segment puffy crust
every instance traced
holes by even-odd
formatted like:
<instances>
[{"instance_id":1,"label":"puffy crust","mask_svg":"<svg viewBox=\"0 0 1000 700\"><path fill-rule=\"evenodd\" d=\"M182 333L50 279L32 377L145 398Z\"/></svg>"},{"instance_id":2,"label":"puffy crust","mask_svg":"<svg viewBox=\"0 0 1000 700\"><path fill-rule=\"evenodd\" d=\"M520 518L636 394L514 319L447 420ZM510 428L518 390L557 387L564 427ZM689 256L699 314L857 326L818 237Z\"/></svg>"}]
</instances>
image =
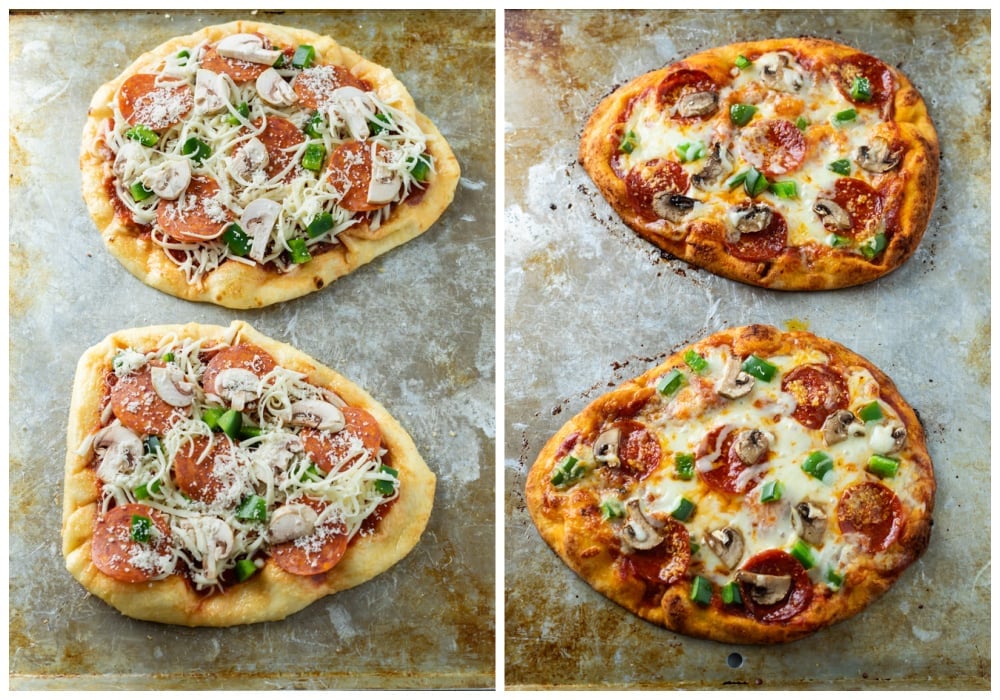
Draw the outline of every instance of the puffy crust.
<instances>
[{"instance_id":1,"label":"puffy crust","mask_svg":"<svg viewBox=\"0 0 1000 700\"><path fill-rule=\"evenodd\" d=\"M118 331L86 351L78 363L70 408L64 490L62 540L67 569L90 592L132 618L179 625L220 627L282 619L327 595L362 584L402 560L417 543L428 522L433 503L436 480L408 434L390 414L362 388L293 347L263 335L244 322L235 321L227 327L196 324L155 326ZM122 583L100 572L91 559L93 525L99 503L99 486L88 456L76 452L85 438L98 428L104 375L115 354L122 348L155 348L162 338L171 334L181 339L205 339L232 343L247 342L265 349L283 367L304 373L310 383L332 389L350 405L368 410L378 421L390 464L400 472L401 494L371 535L353 538L342 560L327 573L313 576L295 576L282 570L270 560L250 580L210 595L196 592L179 574L148 583Z\"/></svg>"},{"instance_id":2,"label":"puffy crust","mask_svg":"<svg viewBox=\"0 0 1000 700\"><path fill-rule=\"evenodd\" d=\"M748 262L731 256L723 247L721 225L694 222L687 236L682 229L664 220L650 222L636 211L627 194L625 184L609 164L619 145L618 121L635 97L659 84L667 75L683 69L702 70L722 85L732 80L728 72L739 55L758 55L769 51L786 50L808 58L822 66L860 52L852 48L822 39L803 37L738 43L707 50L660 69L641 75L604 98L598 105L583 130L578 159L613 209L621 216L625 223L642 237L672 255L726 278L770 289L807 291L841 288L866 283L894 271L913 254L923 236L935 202L939 171L939 141L924 100L905 76L888 64L896 85L891 111L907 155L889 176L900 180L898 228L885 251L872 262L858 255L819 246L790 247L769 262Z\"/></svg>"},{"instance_id":3,"label":"puffy crust","mask_svg":"<svg viewBox=\"0 0 1000 700\"><path fill-rule=\"evenodd\" d=\"M121 75L100 87L93 97L84 128L80 161L83 198L108 250L136 277L154 288L177 297L236 309L259 308L314 292L427 230L451 204L461 171L457 159L439 130L417 107L406 88L389 69L375 64L329 38L304 30L256 22L238 21L227 24L207 27L191 35L170 40L136 59ZM155 68L181 48L204 41L212 43L234 33L262 33L279 45L309 44L315 46L317 61L346 67L357 77L369 82L382 100L410 114L428 137L427 148L436 163L423 196L397 204L390 219L373 232L365 222L338 236L342 244L314 256L310 262L284 274L228 261L196 284L189 284L183 272L133 222L116 215L115 206L107 186L113 174L113 162L104 140L104 131L114 112L110 106L120 86L132 75Z\"/></svg>"},{"instance_id":4,"label":"puffy crust","mask_svg":"<svg viewBox=\"0 0 1000 700\"><path fill-rule=\"evenodd\" d=\"M626 609L651 622L682 634L730 643L769 644L794 641L856 614L881 596L926 549L930 535L935 492L935 480L922 425L891 380L871 362L835 342L804 332L783 332L771 326L753 325L723 330L673 354L660 365L597 398L559 429L541 450L528 474L525 490L527 507L541 536L557 555L594 589ZM907 431L907 442L902 455L916 474L909 497L920 506L906 509L902 531L897 541L886 550L875 555L859 552L845 573L844 585L836 595L823 585L814 584L811 605L791 620L775 624L762 623L746 614L725 613L717 595L708 607L690 601L691 577L689 573L659 592L620 566L621 542L600 514L597 492L584 481L574 488L560 491L550 483L550 474L574 440L593 440L603 425L621 415L631 415L655 393L649 388L669 370L686 367L682 356L689 347L698 352L726 344L740 357L755 353L763 357L788 354L796 347L817 349L829 356L831 365L866 368L880 385L880 398L894 406Z\"/></svg>"}]
</instances>

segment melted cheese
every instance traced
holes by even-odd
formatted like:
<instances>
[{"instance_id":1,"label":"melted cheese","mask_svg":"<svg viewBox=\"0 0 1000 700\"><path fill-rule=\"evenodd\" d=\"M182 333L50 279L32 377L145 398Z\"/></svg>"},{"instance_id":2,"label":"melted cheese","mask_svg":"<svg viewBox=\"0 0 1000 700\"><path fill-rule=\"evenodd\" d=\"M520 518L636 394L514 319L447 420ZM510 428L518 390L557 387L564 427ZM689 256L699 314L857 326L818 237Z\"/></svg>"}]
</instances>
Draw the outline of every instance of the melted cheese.
<instances>
[{"instance_id":1,"label":"melted cheese","mask_svg":"<svg viewBox=\"0 0 1000 700\"><path fill-rule=\"evenodd\" d=\"M711 118L684 123L672 119L658 103L656 90L651 90L633 105L622 131L635 133L635 148L630 154L620 153L624 171L653 159L681 160L677 149L687 143L701 142L708 154L711 144L718 142L727 150L731 166L707 195L695 188L685 194L701 202L687 217L689 221L701 218L724 222L733 206L748 199L741 185L728 191L724 184L735 175L746 170L750 164L741 152L740 130L731 123L726 106L732 100L753 104L758 110L745 129L763 120L782 119L794 122L796 118L789 112L802 113L809 121L809 128L830 128L828 135L817 141L819 148L808 152L802 166L775 180L794 180L798 197L787 199L766 191L756 197L783 215L788 227L788 245L799 246L811 243L831 246L832 236L812 209L818 198L831 198L835 181L842 176L828 169L829 163L844 159L851 161L850 177L872 184L874 176L859 168L853 161L859 147L869 143L880 121L876 110L857 108L828 80L815 80L810 72L801 67L790 54L780 52L790 61L777 87L769 87L762 78L763 66L777 63L778 53L764 54L745 70L738 71L731 82L719 90L719 112ZM834 126L834 115L852 108L857 112L857 119L840 126ZM705 158L681 164L688 176L696 175L704 167ZM791 106L793 100L801 100L801 110Z\"/></svg>"},{"instance_id":2,"label":"melted cheese","mask_svg":"<svg viewBox=\"0 0 1000 700\"><path fill-rule=\"evenodd\" d=\"M793 368L806 363L826 363L830 360L823 352L799 348L789 355L765 358L779 370L770 383L756 378L752 392L738 399L719 402L692 401L691 393L704 392L706 384L691 381L671 397L651 400L634 419L647 427L658 439L661 450L660 468L625 492L609 490L601 495L623 503L638 497L643 513L671 513L681 497L696 505L692 517L684 523L696 548L691 564L691 573L703 575L720 587L734 576L705 543L706 535L723 527L734 527L744 536L745 547L741 563L767 549L790 551L800 538L790 517L793 506L807 500L821 507L829 520L822 543L811 547L816 563L808 572L813 581L824 583L830 569L841 573L858 551L856 543L840 535L836 519L836 507L841 494L852 484L876 478L865 471L868 459L875 452L869 438L890 423L902 424L891 405L880 401L884 417L879 422L867 424L865 433L831 446L825 444L821 431L806 428L791 416L796 406L795 399L781 388L781 378ZM758 483L742 495L721 494L709 488L697 475L712 470L722 442L729 432L755 428L766 432L771 442L767 460L744 470L738 480L741 487L755 479ZM849 409L855 411L878 396L878 385L868 370L853 367L844 375L850 394ZM673 469L677 454L697 454L707 434L722 426L714 451L695 461L695 477L685 481ZM911 495L913 474L904 460L896 476L886 481L908 510L919 506ZM714 384L722 378L731 350L727 347L714 347L702 354L709 366L699 375ZM832 458L834 467L820 480L801 469L805 458L813 451L823 451ZM780 481L784 491L777 502L761 503L762 490L767 482ZM681 403L705 407L701 415L675 419L672 407ZM585 464L594 465L592 446L579 443L572 452Z\"/></svg>"}]
</instances>

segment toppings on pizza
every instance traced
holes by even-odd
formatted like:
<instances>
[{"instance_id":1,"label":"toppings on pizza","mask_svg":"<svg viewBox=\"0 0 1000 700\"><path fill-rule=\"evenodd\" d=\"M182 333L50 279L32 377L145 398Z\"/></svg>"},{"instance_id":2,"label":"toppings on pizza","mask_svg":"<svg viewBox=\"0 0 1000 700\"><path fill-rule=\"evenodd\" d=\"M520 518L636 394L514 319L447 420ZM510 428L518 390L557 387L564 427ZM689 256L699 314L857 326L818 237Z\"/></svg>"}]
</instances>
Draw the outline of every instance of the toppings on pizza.
<instances>
[{"instance_id":1,"label":"toppings on pizza","mask_svg":"<svg viewBox=\"0 0 1000 700\"><path fill-rule=\"evenodd\" d=\"M426 137L410 116L385 102L362 80L354 78L342 67L321 65L272 67L283 53L257 34L235 34L222 39L216 44L184 47L184 62L163 61L159 73L140 74L127 79L118 92L119 111L104 139L116 158L123 153L114 189L137 223L153 223L152 239L169 252L193 284L227 260L273 265L283 271L309 260L313 247L338 244L337 235L364 221L375 230L390 208L426 185L426 171L433 168L433 160L425 150ZM159 133L137 153L132 143L129 128L142 126ZM336 224L320 234L310 225L327 214ZM351 101L331 94L346 84L354 91ZM360 217L358 213L384 210L383 215ZM144 187L137 198L133 189L137 181ZM147 212L156 207L155 221Z\"/></svg>"},{"instance_id":2,"label":"toppings on pizza","mask_svg":"<svg viewBox=\"0 0 1000 700\"><path fill-rule=\"evenodd\" d=\"M734 279L773 288L794 289L836 288L865 282L898 267L912 252L923 234L933 203L938 164L937 138L922 101L904 77L876 59L831 42L812 39L778 39L714 48L635 79L601 101L585 128L580 148L580 162L626 223L643 236L678 257Z\"/></svg>"},{"instance_id":3,"label":"toppings on pizza","mask_svg":"<svg viewBox=\"0 0 1000 700\"><path fill-rule=\"evenodd\" d=\"M860 610L924 550L933 506L933 473L915 414L901 399L890 381L868 362L839 345L802 332L784 333L767 326L725 330L671 356L664 364L598 399L546 445L528 476L528 507L545 540L577 571L606 594L645 617L682 632L731 641L781 641L803 635ZM586 516L585 503L599 504L600 524ZM596 570L590 562L605 560L614 574ZM678 609L680 595L689 607Z\"/></svg>"},{"instance_id":4,"label":"toppings on pizza","mask_svg":"<svg viewBox=\"0 0 1000 700\"><path fill-rule=\"evenodd\" d=\"M429 519L436 480L399 424L364 390L296 349L262 335L241 321L226 327L192 324L129 329L114 333L83 353L74 380L66 460L62 537L67 569L89 591L130 617L187 626L227 626L282 619L324 596L364 583L401 560L415 546Z\"/></svg>"},{"instance_id":5,"label":"toppings on pizza","mask_svg":"<svg viewBox=\"0 0 1000 700\"><path fill-rule=\"evenodd\" d=\"M325 37L282 27L236 22L173 40L145 55L121 77L104 85L94 97L84 134L84 196L108 246L136 275L174 295L244 308L307 294L426 230L450 202L458 179L457 162L435 126L419 113L404 86L389 72ZM273 281L264 291L253 287Z\"/></svg>"},{"instance_id":6,"label":"toppings on pizza","mask_svg":"<svg viewBox=\"0 0 1000 700\"><path fill-rule=\"evenodd\" d=\"M398 473L384 464L380 427L368 411L346 405L340 398L277 363L269 353L249 343L208 345L195 341L172 341L168 336L154 348L131 348L121 351L109 371L109 415L87 441L95 454L95 476L100 485L101 503L94 535L95 564L105 573L120 581L157 580L177 573L186 577L196 589L224 588L241 565L244 581L252 575L244 561L258 569L269 557L291 574L311 575L328 571L341 559L352 537L363 537L362 524L399 495ZM128 540L126 526L136 512L149 520L143 541Z\"/></svg>"}]
</instances>

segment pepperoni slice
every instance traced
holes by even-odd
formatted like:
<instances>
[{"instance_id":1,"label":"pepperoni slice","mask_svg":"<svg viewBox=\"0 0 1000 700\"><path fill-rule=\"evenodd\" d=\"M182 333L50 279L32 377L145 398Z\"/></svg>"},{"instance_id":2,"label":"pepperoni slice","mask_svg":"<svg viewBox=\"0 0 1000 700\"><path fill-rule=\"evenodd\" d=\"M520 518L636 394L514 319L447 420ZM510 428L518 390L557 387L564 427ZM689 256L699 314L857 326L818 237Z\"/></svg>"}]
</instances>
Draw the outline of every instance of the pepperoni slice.
<instances>
[{"instance_id":1,"label":"pepperoni slice","mask_svg":"<svg viewBox=\"0 0 1000 700\"><path fill-rule=\"evenodd\" d=\"M238 466L233 458L232 445L225 437L213 438L211 447L206 454L210 438L203 436L197 436L187 445L178 450L174 462L174 477L179 489L188 497L205 503L214 503L220 501L231 502L238 499L238 495L230 495L243 481L237 477Z\"/></svg>"},{"instance_id":2,"label":"pepperoni slice","mask_svg":"<svg viewBox=\"0 0 1000 700\"><path fill-rule=\"evenodd\" d=\"M799 423L808 428L820 429L827 418L832 412L847 408L849 396L847 385L841 373L827 365L817 364L807 364L798 366L786 374L782 379L782 390L792 395L796 402L796 407L792 415Z\"/></svg>"},{"instance_id":3,"label":"pepperoni slice","mask_svg":"<svg viewBox=\"0 0 1000 700\"><path fill-rule=\"evenodd\" d=\"M113 413L124 426L139 435L164 435L177 421L186 416L189 410L170 405L157 394L153 386L151 372L151 365L146 365L139 370L128 374L118 379L111 390L110 401Z\"/></svg>"},{"instance_id":4,"label":"pepperoni slice","mask_svg":"<svg viewBox=\"0 0 1000 700\"><path fill-rule=\"evenodd\" d=\"M663 522L660 533L664 538L663 542L648 550L637 550L625 555L625 561L632 574L648 582L669 584L679 579L687 571L691 556L691 546L689 533L682 523L671 517L667 517Z\"/></svg>"},{"instance_id":5,"label":"pepperoni slice","mask_svg":"<svg viewBox=\"0 0 1000 700\"><path fill-rule=\"evenodd\" d=\"M228 369L235 368L247 370L262 378L274 369L277 365L273 357L264 350L252 344L240 344L224 348L215 354L208 363L202 376L202 386L207 393L216 394L215 380L219 372Z\"/></svg>"},{"instance_id":6,"label":"pepperoni slice","mask_svg":"<svg viewBox=\"0 0 1000 700\"><path fill-rule=\"evenodd\" d=\"M207 176L195 176L191 181L184 193L176 200L161 199L157 207L157 224L170 237L183 242L200 242L216 238L222 234L228 223L232 221L235 216L217 199L220 189L215 180Z\"/></svg>"},{"instance_id":7,"label":"pepperoni slice","mask_svg":"<svg viewBox=\"0 0 1000 700\"><path fill-rule=\"evenodd\" d=\"M560 445L556 453L554 458L557 462L570 453L582 436L580 432L574 432L567 437Z\"/></svg>"},{"instance_id":8,"label":"pepperoni slice","mask_svg":"<svg viewBox=\"0 0 1000 700\"><path fill-rule=\"evenodd\" d=\"M769 119L755 122L739 131L738 150L746 161L772 179L785 175L798 169L803 163L807 150L807 143L802 131L791 122L783 119Z\"/></svg>"},{"instance_id":9,"label":"pepperoni slice","mask_svg":"<svg viewBox=\"0 0 1000 700\"><path fill-rule=\"evenodd\" d=\"M735 257L750 262L769 262L777 258L786 248L788 231L786 222L783 216L776 211L772 210L770 224L760 232L742 233L736 241L724 240L724 248ZM747 202L744 206L749 208L753 203Z\"/></svg>"},{"instance_id":10,"label":"pepperoni slice","mask_svg":"<svg viewBox=\"0 0 1000 700\"><path fill-rule=\"evenodd\" d=\"M688 176L679 162L657 158L642 163L632 168L625 177L627 191L635 208L640 215L649 220L657 220L661 218L653 209L653 201L656 195L665 192L673 194L682 194L689 189L690 183Z\"/></svg>"},{"instance_id":11,"label":"pepperoni slice","mask_svg":"<svg viewBox=\"0 0 1000 700\"><path fill-rule=\"evenodd\" d=\"M849 214L852 226L847 230L828 228L839 235L850 237L856 240L861 240L875 233L882 219L883 207L882 199L874 189L863 181L853 178L839 178L836 182L832 200Z\"/></svg>"},{"instance_id":12,"label":"pepperoni slice","mask_svg":"<svg viewBox=\"0 0 1000 700\"><path fill-rule=\"evenodd\" d=\"M179 81L158 81L158 76L151 74L136 74L127 79L118 90L118 105L123 117L131 125L142 124L155 131L161 131L180 122L191 110L194 103L193 92L187 83Z\"/></svg>"},{"instance_id":13,"label":"pepperoni slice","mask_svg":"<svg viewBox=\"0 0 1000 700\"><path fill-rule=\"evenodd\" d=\"M310 534L291 541L277 544L271 548L271 557L280 568L291 574L307 576L325 573L334 567L345 554L349 540L345 526L340 522L329 520L317 525L316 529ZM326 503L307 497L296 501L305 503L321 514L326 507Z\"/></svg>"},{"instance_id":14,"label":"pepperoni slice","mask_svg":"<svg viewBox=\"0 0 1000 700\"><path fill-rule=\"evenodd\" d=\"M215 47L208 47L200 59L200 67L214 72L227 74L238 84L256 80L260 75L270 67L269 65L220 56ZM265 48L269 48L269 43L265 37Z\"/></svg>"},{"instance_id":15,"label":"pepperoni slice","mask_svg":"<svg viewBox=\"0 0 1000 700\"><path fill-rule=\"evenodd\" d=\"M707 471L696 470L699 477L708 487L720 493L739 494L747 493L759 483L761 476L756 476L746 479L742 477L744 471L756 464L766 461L768 457L767 451L752 464L747 464L736 452L733 446L736 439L744 431L730 426L719 426L707 434L696 451L696 459L700 460L707 456L716 455L712 462L713 468Z\"/></svg>"},{"instance_id":16,"label":"pepperoni slice","mask_svg":"<svg viewBox=\"0 0 1000 700\"><path fill-rule=\"evenodd\" d=\"M92 561L99 571L121 582L136 583L148 581L170 572L173 566L171 537L169 525L161 513L148 505L138 504L125 504L111 509L102 517L98 516L95 521L91 551ZM146 517L152 521L153 526L148 542L140 542L132 539L132 516Z\"/></svg>"},{"instance_id":17,"label":"pepperoni slice","mask_svg":"<svg viewBox=\"0 0 1000 700\"><path fill-rule=\"evenodd\" d=\"M370 144L358 141L349 141L340 145L331 156L327 181L338 190L345 193L339 204L347 210L355 212L373 211L382 208L384 204L368 203L368 191L372 176L372 157ZM376 147L379 156L387 149L379 143Z\"/></svg>"},{"instance_id":18,"label":"pepperoni slice","mask_svg":"<svg viewBox=\"0 0 1000 700\"><path fill-rule=\"evenodd\" d=\"M772 604L763 604L755 601L752 586L745 582L740 582L741 594L745 607L755 619L767 623L787 621L805 609L810 603L812 596L812 585L808 574L800 562L793 556L781 550L772 549L763 551L749 559L741 569L748 572L773 576L791 576L791 585L787 595L781 600Z\"/></svg>"},{"instance_id":19,"label":"pepperoni slice","mask_svg":"<svg viewBox=\"0 0 1000 700\"><path fill-rule=\"evenodd\" d=\"M377 454L381 444L381 430L373 416L363 409L346 406L341 409L345 419L345 427L336 433L308 428L303 429L300 434L305 450L324 473L328 473L338 468L360 445L372 454Z\"/></svg>"},{"instance_id":20,"label":"pepperoni slice","mask_svg":"<svg viewBox=\"0 0 1000 700\"><path fill-rule=\"evenodd\" d=\"M902 531L903 513L900 500L890 488L879 482L864 482L850 486L845 491L838 502L837 511L838 521L842 533L858 533L862 547L868 552L874 554L885 550L897 540Z\"/></svg>"},{"instance_id":21,"label":"pepperoni slice","mask_svg":"<svg viewBox=\"0 0 1000 700\"><path fill-rule=\"evenodd\" d=\"M872 105L883 111L892 106L892 101L895 94L895 82L889 67L881 61L869 55L858 53L841 60L833 69L835 76L835 84L842 95L856 105ZM870 87L871 97L868 101L857 99L851 96L851 88L856 77L863 77L867 79Z\"/></svg>"},{"instance_id":22,"label":"pepperoni slice","mask_svg":"<svg viewBox=\"0 0 1000 700\"><path fill-rule=\"evenodd\" d=\"M615 423L613 427L620 428L619 457L621 464L618 471L625 470L632 479L642 480L660 465L661 458L661 449L659 441L653 433L645 428L642 424L635 421L628 420Z\"/></svg>"},{"instance_id":23,"label":"pepperoni slice","mask_svg":"<svg viewBox=\"0 0 1000 700\"><path fill-rule=\"evenodd\" d=\"M292 162L296 160L298 156L296 148L305 141L305 134L294 123L284 118L272 116L268 118L266 126L256 137L266 148L268 155L268 163L264 170L269 178L274 178L279 174ZM294 178L297 168L292 166L282 179L287 182ZM254 121L255 128L260 128L262 120Z\"/></svg>"},{"instance_id":24,"label":"pepperoni slice","mask_svg":"<svg viewBox=\"0 0 1000 700\"><path fill-rule=\"evenodd\" d=\"M334 65L323 65L306 68L293 80L292 87L299 99L299 104L310 109L316 109L323 105L328 95L335 89L347 86L366 91L370 90L370 84L356 77L346 68Z\"/></svg>"},{"instance_id":25,"label":"pepperoni slice","mask_svg":"<svg viewBox=\"0 0 1000 700\"><path fill-rule=\"evenodd\" d=\"M714 81L707 73L698 70L682 69L667 76L662 80L657 88L657 100L660 105L671 112L671 118L685 123L710 118L717 110L712 111L705 114L685 117L677 114L674 109L680 99L691 94L703 92L717 92L718 87Z\"/></svg>"}]
</instances>

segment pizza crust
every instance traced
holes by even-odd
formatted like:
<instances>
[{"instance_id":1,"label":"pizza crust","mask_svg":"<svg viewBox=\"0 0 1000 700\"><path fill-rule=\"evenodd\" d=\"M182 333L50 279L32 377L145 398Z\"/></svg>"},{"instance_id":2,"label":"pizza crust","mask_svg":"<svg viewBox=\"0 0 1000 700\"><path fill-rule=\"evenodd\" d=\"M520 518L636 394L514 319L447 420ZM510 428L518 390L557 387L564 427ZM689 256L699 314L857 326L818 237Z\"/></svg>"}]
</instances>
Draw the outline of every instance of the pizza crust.
<instances>
[{"instance_id":1,"label":"pizza crust","mask_svg":"<svg viewBox=\"0 0 1000 700\"><path fill-rule=\"evenodd\" d=\"M569 443L578 435L591 438L617 416L631 416L656 393L650 386L671 369L685 367L683 356L688 347L672 355L660 365L598 397L557 431L543 446L529 472L525 486L526 506L543 540L577 574L599 593L644 619L675 632L727 643L752 644L775 644L799 639L837 622L852 617L880 597L925 550L929 542L936 485L923 429L916 415L887 376L867 360L835 342L804 332L783 332L770 326L756 325L723 330L689 347L700 353L723 344L732 347L735 355L744 356L755 353L762 357L785 354L795 347L813 348L828 355L836 365L865 368L880 385L881 398L894 407L908 434L902 458L915 474L906 498L917 505L908 508L898 540L886 550L872 555L860 551L849 566L839 594L816 583L811 605L792 619L768 625L745 614L724 614L716 598L709 607L690 600L691 574L659 589L630 574L621 565L621 542L599 510L598 485L584 481L579 487L560 490L551 484L551 475Z\"/></svg>"},{"instance_id":2,"label":"pizza crust","mask_svg":"<svg viewBox=\"0 0 1000 700\"><path fill-rule=\"evenodd\" d=\"M406 88L389 69L373 63L327 37L304 30L254 22L240 21L206 28L188 36L175 38L140 56L120 76L100 87L93 97L84 128L80 161L83 198L107 248L130 273L151 287L189 301L209 302L232 309L259 308L314 292L390 250L425 232L442 214L453 199L460 173L457 159L439 130L417 107ZM215 42L230 34L259 32L281 45L311 44L316 50L316 62L345 66L357 77L368 81L381 99L410 115L427 136L427 149L436 163L423 194L394 206L391 218L373 232L366 223L356 225L338 237L342 244L314 256L311 261L285 274L228 260L197 284L189 284L183 273L137 224L117 215L108 184L113 175L113 160L104 142L104 131L113 114L112 105L119 87L132 75L156 68L163 60L185 46Z\"/></svg>"},{"instance_id":3,"label":"pizza crust","mask_svg":"<svg viewBox=\"0 0 1000 700\"><path fill-rule=\"evenodd\" d=\"M914 254L927 226L935 201L940 166L938 138L925 103L919 93L904 75L890 66L897 88L892 101L894 118L907 155L893 173L903 179L898 227L885 251L872 262L859 255L817 246L788 247L775 259L765 262L750 262L733 257L723 248L721 226L696 221L688 234L666 220L650 221L637 212L621 179L610 164L618 148L619 136L615 126L633 99L648 89L654 89L667 75L683 69L703 70L721 85L731 80L728 72L738 56L785 50L811 57L822 65L859 52L855 49L822 39L803 37L737 43L700 52L664 68L644 74L612 92L599 103L582 132L578 159L607 201L629 227L645 239L674 256L720 276L768 289L809 291L841 288L863 284L893 272Z\"/></svg>"},{"instance_id":4,"label":"pizza crust","mask_svg":"<svg viewBox=\"0 0 1000 700\"><path fill-rule=\"evenodd\" d=\"M236 320L228 327L195 324L155 326L118 331L86 351L77 365L69 416L62 531L63 553L68 571L90 592L132 618L179 625L219 627L282 619L327 595L362 584L393 566L407 555L417 543L428 522L433 505L436 480L408 434L390 414L362 388L293 347L263 335L244 322ZM99 483L92 465L90 452L79 454L80 446L99 426L105 374L119 349L156 347L162 338L173 333L177 338L250 343L268 351L279 365L306 374L308 382L331 389L352 406L367 410L379 423L389 463L400 472L400 495L371 535L353 537L342 560L328 572L313 576L293 576L270 561L246 582L209 594L196 592L178 573L161 580L144 583L121 583L98 570L91 558L92 529L99 506Z\"/></svg>"}]
</instances>

